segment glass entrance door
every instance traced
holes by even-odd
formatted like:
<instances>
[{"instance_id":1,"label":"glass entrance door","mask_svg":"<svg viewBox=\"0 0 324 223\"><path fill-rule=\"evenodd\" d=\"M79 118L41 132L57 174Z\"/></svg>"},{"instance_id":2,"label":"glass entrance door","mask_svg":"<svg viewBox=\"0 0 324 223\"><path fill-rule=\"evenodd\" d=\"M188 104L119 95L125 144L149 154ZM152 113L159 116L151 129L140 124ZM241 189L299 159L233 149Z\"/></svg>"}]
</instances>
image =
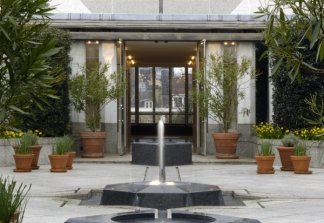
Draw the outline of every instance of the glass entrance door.
<instances>
[{"instance_id":1,"label":"glass entrance door","mask_svg":"<svg viewBox=\"0 0 324 223\"><path fill-rule=\"evenodd\" d=\"M197 113L196 118L197 118L196 122L197 122L196 128L197 138L197 143L198 153L204 155L206 155L206 148L207 140L206 136L207 130L207 118L201 118L199 115L199 107L197 107L196 111ZM204 59L206 55L205 56L206 46L206 41L204 40L197 43L197 48L196 59L197 57L196 69L199 70L203 69L205 73L206 68L203 62ZM194 86L197 88L201 91L205 90L204 86L200 85Z\"/></svg>"},{"instance_id":2,"label":"glass entrance door","mask_svg":"<svg viewBox=\"0 0 324 223\"><path fill-rule=\"evenodd\" d=\"M117 118L117 143L118 153L121 155L125 153L127 149L127 118L126 111L127 113L127 100L126 91L125 89L124 95L117 100L118 109ZM117 46L117 68L118 72L122 67L123 69L123 75L122 79L125 80L127 79L126 73L127 69L126 64L126 59L125 46L124 42L120 41L118 41Z\"/></svg>"},{"instance_id":3,"label":"glass entrance door","mask_svg":"<svg viewBox=\"0 0 324 223\"><path fill-rule=\"evenodd\" d=\"M192 67L131 67L131 113L132 135L147 134L153 133L154 131L149 130L150 124L153 128L159 120L162 119L166 125L172 126L173 130L177 128L176 125L186 127L191 131L192 117L192 107L189 103L188 97L188 93L192 85ZM146 126L146 129L151 132L144 131L139 127ZM178 132L179 135L186 132Z\"/></svg>"}]
</instances>

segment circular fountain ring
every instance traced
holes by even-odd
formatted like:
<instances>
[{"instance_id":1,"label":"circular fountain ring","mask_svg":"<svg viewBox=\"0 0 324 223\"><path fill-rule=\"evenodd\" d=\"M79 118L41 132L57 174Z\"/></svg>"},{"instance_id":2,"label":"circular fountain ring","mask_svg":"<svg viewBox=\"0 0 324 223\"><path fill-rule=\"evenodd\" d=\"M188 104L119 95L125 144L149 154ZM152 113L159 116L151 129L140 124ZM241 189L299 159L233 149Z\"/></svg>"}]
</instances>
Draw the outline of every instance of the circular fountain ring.
<instances>
[{"instance_id":1,"label":"circular fountain ring","mask_svg":"<svg viewBox=\"0 0 324 223\"><path fill-rule=\"evenodd\" d=\"M165 223L169 222L174 223L206 223L215 222L216 220L215 218L208 216L201 215L195 214L188 212L178 212L172 213L172 218L168 219L169 218L161 218L155 219L154 217L154 213L145 212L141 212L139 213L131 213L125 214L111 218L111 220L120 223Z\"/></svg>"}]
</instances>

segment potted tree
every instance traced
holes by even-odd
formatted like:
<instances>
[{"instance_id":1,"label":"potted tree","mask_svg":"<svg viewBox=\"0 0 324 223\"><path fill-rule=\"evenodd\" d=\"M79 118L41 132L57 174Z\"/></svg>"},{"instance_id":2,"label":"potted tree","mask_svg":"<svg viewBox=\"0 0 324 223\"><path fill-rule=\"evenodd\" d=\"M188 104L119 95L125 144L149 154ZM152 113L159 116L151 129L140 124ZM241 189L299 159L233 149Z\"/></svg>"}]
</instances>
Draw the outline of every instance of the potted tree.
<instances>
[{"instance_id":1,"label":"potted tree","mask_svg":"<svg viewBox=\"0 0 324 223\"><path fill-rule=\"evenodd\" d=\"M16 166L16 169L14 169L14 172L30 172L31 170L31 166L34 155L31 150L30 147L32 144L31 140L30 139L27 135L23 134L18 143L18 145L14 145L13 147L15 151L15 154L13 154Z\"/></svg>"},{"instance_id":2,"label":"potted tree","mask_svg":"<svg viewBox=\"0 0 324 223\"><path fill-rule=\"evenodd\" d=\"M74 142L74 140L69 137L65 135L66 136L56 138L55 140L55 144L53 145L52 154L49 154L48 156L50 160L51 167L50 171L53 172L67 172L67 161L69 157L69 155L67 153L70 149Z\"/></svg>"},{"instance_id":3,"label":"potted tree","mask_svg":"<svg viewBox=\"0 0 324 223\"><path fill-rule=\"evenodd\" d=\"M290 132L284 136L281 140L281 141L283 145L281 146L277 146L277 150L278 150L282 166L280 169L283 171L292 171L294 170L293 165L291 158L292 155L294 155L294 145L296 145L299 141L298 137L292 132Z\"/></svg>"},{"instance_id":4,"label":"potted tree","mask_svg":"<svg viewBox=\"0 0 324 223\"><path fill-rule=\"evenodd\" d=\"M80 72L75 75L70 81L71 102L76 112L85 112L85 119L86 127L90 129L90 132L78 132L81 139L82 149L83 150L82 157L87 158L99 158L104 157L103 149L107 132L98 131L100 126L101 118L100 111L109 103L122 96L127 85L125 81L121 81L123 72L115 72L111 74L107 74L109 66L106 64L99 62L91 62L80 67Z\"/></svg>"},{"instance_id":5,"label":"potted tree","mask_svg":"<svg viewBox=\"0 0 324 223\"><path fill-rule=\"evenodd\" d=\"M255 158L257 162L258 170L257 168L257 173L262 174L272 174L275 172L273 166L273 164L275 159L275 155L272 148L273 144L269 141L262 141L258 149L258 151L256 155L255 154Z\"/></svg>"},{"instance_id":6,"label":"potted tree","mask_svg":"<svg viewBox=\"0 0 324 223\"><path fill-rule=\"evenodd\" d=\"M247 88L251 85L247 84L251 79L256 78L256 73L252 66L251 60L245 57L241 57L241 62L237 63L230 52L225 51L223 55L213 54L210 55L208 60L203 62L208 68L206 71L202 70L196 73L196 83L200 86L204 86L205 90L195 89L191 90L191 98L195 104L197 104L199 108L199 115L204 118L208 118L220 124L222 128L223 132L213 132L212 135L216 149L216 157L222 159L237 159L238 157L236 153L237 142L241 133L229 131L232 127L233 121L236 120L238 105L240 101L244 99L244 88ZM250 110L246 108L241 111L248 115Z\"/></svg>"},{"instance_id":7,"label":"potted tree","mask_svg":"<svg viewBox=\"0 0 324 223\"><path fill-rule=\"evenodd\" d=\"M311 156L308 156L307 153L307 147L306 142L302 141L301 141L295 145L294 150L294 155L291 156L292 164L293 162L294 172L296 174L310 174L313 172L308 170L311 159Z\"/></svg>"}]
</instances>

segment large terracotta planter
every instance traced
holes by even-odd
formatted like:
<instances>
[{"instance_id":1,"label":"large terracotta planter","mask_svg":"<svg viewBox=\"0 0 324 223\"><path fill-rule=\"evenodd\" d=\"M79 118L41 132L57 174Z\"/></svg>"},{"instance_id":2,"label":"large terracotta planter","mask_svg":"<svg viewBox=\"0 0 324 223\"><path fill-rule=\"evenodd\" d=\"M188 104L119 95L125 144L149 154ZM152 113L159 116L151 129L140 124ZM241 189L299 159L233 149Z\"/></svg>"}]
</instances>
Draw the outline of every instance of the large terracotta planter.
<instances>
[{"instance_id":1,"label":"large terracotta planter","mask_svg":"<svg viewBox=\"0 0 324 223\"><path fill-rule=\"evenodd\" d=\"M76 154L76 152L67 152L68 158L66 166L67 169L70 170L73 168L72 166L74 158Z\"/></svg>"},{"instance_id":2,"label":"large terracotta planter","mask_svg":"<svg viewBox=\"0 0 324 223\"><path fill-rule=\"evenodd\" d=\"M216 158L221 159L236 159L239 157L236 155L237 143L240 136L240 133L212 133L212 136L214 140L214 144L216 149Z\"/></svg>"},{"instance_id":3,"label":"large terracotta planter","mask_svg":"<svg viewBox=\"0 0 324 223\"><path fill-rule=\"evenodd\" d=\"M282 165L282 167L280 169L283 171L293 171L294 169L293 164L291 158L294 154L294 147L292 147L278 146L277 149L279 152L280 158Z\"/></svg>"},{"instance_id":4,"label":"large terracotta planter","mask_svg":"<svg viewBox=\"0 0 324 223\"><path fill-rule=\"evenodd\" d=\"M50 171L53 172L67 172L66 163L67 165L68 156L67 154L63 155L55 155L49 154L51 155L48 155L50 161L51 167Z\"/></svg>"},{"instance_id":5,"label":"large terracotta planter","mask_svg":"<svg viewBox=\"0 0 324 223\"><path fill-rule=\"evenodd\" d=\"M16 167L17 168L12 171L16 172L31 172L31 168L32 160L34 156L34 154L14 154L13 156L15 161Z\"/></svg>"},{"instance_id":6,"label":"large terracotta planter","mask_svg":"<svg viewBox=\"0 0 324 223\"><path fill-rule=\"evenodd\" d=\"M255 157L257 164L257 173L262 174L273 174L275 172L273 166L275 158L275 156L274 155L270 156L255 155Z\"/></svg>"},{"instance_id":7,"label":"large terracotta planter","mask_svg":"<svg viewBox=\"0 0 324 223\"><path fill-rule=\"evenodd\" d=\"M293 163L294 169L294 173L299 174L310 174L313 172L308 170L311 159L311 156L291 156L291 159Z\"/></svg>"},{"instance_id":8,"label":"large terracotta planter","mask_svg":"<svg viewBox=\"0 0 324 223\"><path fill-rule=\"evenodd\" d=\"M80 155L84 158L100 158L104 157L103 149L104 149L105 140L106 136L106 132L79 132L80 140L81 138L82 150L82 155Z\"/></svg>"},{"instance_id":9,"label":"large terracotta planter","mask_svg":"<svg viewBox=\"0 0 324 223\"><path fill-rule=\"evenodd\" d=\"M33 145L31 146L30 147L33 152L34 156L34 157L32 161L31 168L31 169L35 170L33 169L39 169L38 163L40 151L42 149L42 145Z\"/></svg>"}]
</instances>

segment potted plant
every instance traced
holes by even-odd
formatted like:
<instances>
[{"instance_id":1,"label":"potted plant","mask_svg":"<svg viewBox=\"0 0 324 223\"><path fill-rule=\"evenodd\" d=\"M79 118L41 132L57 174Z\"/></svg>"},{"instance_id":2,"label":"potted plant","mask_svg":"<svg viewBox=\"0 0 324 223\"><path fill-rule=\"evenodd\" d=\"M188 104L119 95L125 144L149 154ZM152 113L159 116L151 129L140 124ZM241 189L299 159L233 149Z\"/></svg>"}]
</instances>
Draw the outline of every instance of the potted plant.
<instances>
[{"instance_id":1,"label":"potted plant","mask_svg":"<svg viewBox=\"0 0 324 223\"><path fill-rule=\"evenodd\" d=\"M257 162L258 170L257 168L257 173L262 174L272 174L275 172L273 166L274 161L275 159L275 155L272 148L273 146L271 142L269 141L262 141L260 145L259 146L257 154L256 153L255 158Z\"/></svg>"},{"instance_id":2,"label":"potted plant","mask_svg":"<svg viewBox=\"0 0 324 223\"><path fill-rule=\"evenodd\" d=\"M210 55L208 61L204 61L205 67L209 67L206 71L202 70L196 73L196 82L199 87L204 86L204 90L196 88L191 91L191 99L199 107L199 115L204 118L209 118L221 125L223 132L213 132L212 135L216 149L216 157L222 159L237 159L238 157L236 153L237 142L240 136L240 133L236 131L229 131L232 127L233 121L235 121L237 117L237 111L239 102L244 99L244 88L247 88L251 85L247 83L252 79L256 78L256 73L252 66L251 60L245 57L240 58L242 62L238 63L233 58L230 52L225 51L223 55L213 54ZM241 111L245 114L249 115L249 109L246 108Z\"/></svg>"},{"instance_id":3,"label":"potted plant","mask_svg":"<svg viewBox=\"0 0 324 223\"><path fill-rule=\"evenodd\" d=\"M70 170L73 168L72 166L76 152L74 151L70 151L74 142L75 141L71 138L68 138L70 139L66 141L69 141L70 147L67 153L66 151L66 154L68 154L68 158L66 166L67 169Z\"/></svg>"},{"instance_id":4,"label":"potted plant","mask_svg":"<svg viewBox=\"0 0 324 223\"><path fill-rule=\"evenodd\" d=\"M101 118L100 111L109 103L122 96L127 85L125 81L121 81L123 72L122 71L111 74L107 74L109 66L100 62L92 62L80 67L80 72L75 75L70 81L71 102L76 112L85 112L85 119L86 127L92 131L90 132L78 132L81 139L82 149L82 157L87 158L99 158L104 157L103 149L107 132L102 132L98 131L100 126Z\"/></svg>"},{"instance_id":5,"label":"potted plant","mask_svg":"<svg viewBox=\"0 0 324 223\"><path fill-rule=\"evenodd\" d=\"M67 153L70 149L74 142L75 141L66 135L62 137L57 137L55 140L55 144L53 145L52 154L49 154L48 156L50 160L51 167L50 171L53 172L67 172L67 161L69 157L69 155Z\"/></svg>"},{"instance_id":6,"label":"potted plant","mask_svg":"<svg viewBox=\"0 0 324 223\"><path fill-rule=\"evenodd\" d=\"M291 159L293 163L294 171L295 174L310 174L313 172L308 170L311 159L311 156L308 156L307 153L307 149L308 149L305 141L301 141L297 143L294 148L294 155L291 156Z\"/></svg>"},{"instance_id":7,"label":"potted plant","mask_svg":"<svg viewBox=\"0 0 324 223\"><path fill-rule=\"evenodd\" d=\"M22 185L24 184L17 185L16 181L12 180L8 178L2 178L0 175L0 222L19 223L21 223L23 219L25 209L28 199L26 199L26 196L31 187L31 184L28 188L27 185Z\"/></svg>"},{"instance_id":8,"label":"potted plant","mask_svg":"<svg viewBox=\"0 0 324 223\"><path fill-rule=\"evenodd\" d=\"M31 170L31 166L34 155L31 150L30 147L32 144L32 143L29 137L25 135L22 135L22 136L18 142L18 145L14 145L13 147L15 151L15 154L13 154L16 166L16 169L14 169L14 172L30 172Z\"/></svg>"},{"instance_id":9,"label":"potted plant","mask_svg":"<svg viewBox=\"0 0 324 223\"><path fill-rule=\"evenodd\" d=\"M41 134L38 130L34 131L36 132L28 131L22 134L24 135L24 136L30 139L31 143L30 149L34 155L31 166L31 169L39 169L38 163L40 152L41 148L42 150L42 145L39 145L38 142L39 137L38 134L42 135Z\"/></svg>"},{"instance_id":10,"label":"potted plant","mask_svg":"<svg viewBox=\"0 0 324 223\"><path fill-rule=\"evenodd\" d=\"M283 167L279 168L283 171L292 171L294 170L293 165L291 158L292 155L294 155L294 145L296 145L299 141L298 137L292 132L287 133L289 134L284 135L284 136L281 140L281 141L283 145L281 146L277 146L277 150L279 151L280 159Z\"/></svg>"}]
</instances>

